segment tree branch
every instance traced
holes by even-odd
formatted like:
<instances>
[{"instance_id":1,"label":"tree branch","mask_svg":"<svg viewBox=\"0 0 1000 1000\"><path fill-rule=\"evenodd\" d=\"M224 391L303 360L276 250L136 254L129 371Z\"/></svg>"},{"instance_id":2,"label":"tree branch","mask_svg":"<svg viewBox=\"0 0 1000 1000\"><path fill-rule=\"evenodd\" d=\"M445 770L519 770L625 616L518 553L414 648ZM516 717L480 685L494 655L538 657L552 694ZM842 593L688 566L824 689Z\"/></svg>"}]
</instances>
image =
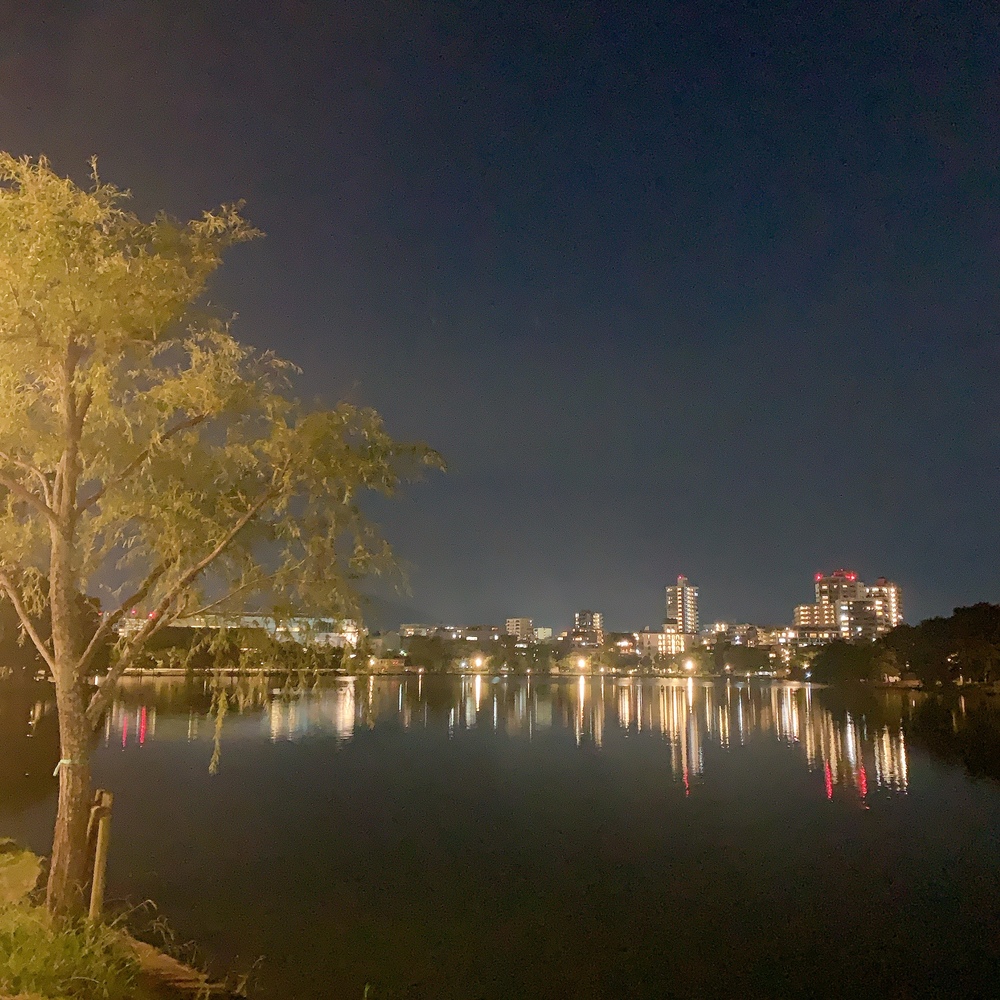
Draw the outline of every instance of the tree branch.
<instances>
[{"instance_id":1,"label":"tree branch","mask_svg":"<svg viewBox=\"0 0 1000 1000\"><path fill-rule=\"evenodd\" d=\"M0 584L14 607L22 626L28 634L40 654L54 676L55 672L55 662L53 656L39 635L25 608L20 595L5 572L0 569Z\"/></svg>"},{"instance_id":2,"label":"tree branch","mask_svg":"<svg viewBox=\"0 0 1000 1000\"><path fill-rule=\"evenodd\" d=\"M101 623L80 658L76 668L77 676L82 677L101 644L128 609L144 599L167 570L167 566L162 564L152 571L140 587L124 601L120 605L117 610L102 617Z\"/></svg>"},{"instance_id":3,"label":"tree branch","mask_svg":"<svg viewBox=\"0 0 1000 1000\"><path fill-rule=\"evenodd\" d=\"M127 650L101 681L87 708L87 721L95 728L110 700L112 692L127 668L142 649L149 638L170 620L174 620L177 616L169 617L170 607L187 587L210 565L221 556L239 533L259 512L269 501L274 499L280 494L280 490L272 489L267 491L243 514L218 543L213 550L186 571L163 597L152 616L128 644Z\"/></svg>"},{"instance_id":4,"label":"tree branch","mask_svg":"<svg viewBox=\"0 0 1000 1000\"><path fill-rule=\"evenodd\" d=\"M35 477L42 489L42 493L45 503L51 505L51 498L49 492L49 482L42 470L31 464L15 457L5 452L0 452L0 460L11 464Z\"/></svg>"},{"instance_id":5,"label":"tree branch","mask_svg":"<svg viewBox=\"0 0 1000 1000\"><path fill-rule=\"evenodd\" d=\"M22 484L4 474L0 473L0 484L16 497L32 506L37 512L42 514L52 523L56 523L56 516L55 512L42 497L28 489Z\"/></svg>"},{"instance_id":6,"label":"tree branch","mask_svg":"<svg viewBox=\"0 0 1000 1000\"><path fill-rule=\"evenodd\" d=\"M96 493L78 505L77 510L78 515L101 500L108 490L122 482L143 465L152 453L154 447L150 446L145 449L114 478L99 488ZM158 443L163 444L182 431L196 426L203 422L207 419L208 414L197 414L179 423L163 434Z\"/></svg>"},{"instance_id":7,"label":"tree branch","mask_svg":"<svg viewBox=\"0 0 1000 1000\"><path fill-rule=\"evenodd\" d=\"M254 586L275 578L279 572L288 572L284 567L281 571L262 575L239 586L230 591L222 597L215 600L194 610L186 612L185 617L196 617L207 613L218 607L238 594ZM300 560L294 565L298 566L303 564L305 560Z\"/></svg>"}]
</instances>

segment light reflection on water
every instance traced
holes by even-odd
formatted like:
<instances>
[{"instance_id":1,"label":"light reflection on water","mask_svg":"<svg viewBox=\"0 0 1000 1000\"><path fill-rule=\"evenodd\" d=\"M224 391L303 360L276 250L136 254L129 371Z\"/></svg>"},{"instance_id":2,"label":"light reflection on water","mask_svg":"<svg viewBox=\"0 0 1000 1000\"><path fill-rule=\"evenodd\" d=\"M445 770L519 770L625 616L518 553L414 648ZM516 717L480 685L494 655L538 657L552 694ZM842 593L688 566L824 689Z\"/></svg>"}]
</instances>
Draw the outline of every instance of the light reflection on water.
<instances>
[{"instance_id":1,"label":"light reflection on water","mask_svg":"<svg viewBox=\"0 0 1000 1000\"><path fill-rule=\"evenodd\" d=\"M227 720L224 740L247 728L258 737L262 726L273 743L323 735L341 746L352 740L357 731L383 725L398 725L404 730L446 728L449 735L483 729L514 738L537 739L546 734L571 734L577 745L601 749L608 739L638 737L662 741L674 777L689 795L706 776L706 745L737 755L751 739L772 739L795 749L831 799L837 789L850 790L864 803L872 790L905 793L910 785L903 714L915 703L907 696L891 723L870 724L865 716L845 712L835 716L811 686L791 684L715 683L690 679L583 676L576 678L490 677L478 674L459 677L426 677L422 674L396 677L337 678L304 693L263 686L242 694L243 714ZM126 685L106 718L104 742L128 750L155 739L190 740L213 739L215 723L204 705L165 716L158 731L157 691L170 690L168 685Z\"/></svg>"},{"instance_id":2,"label":"light reflection on water","mask_svg":"<svg viewBox=\"0 0 1000 1000\"><path fill-rule=\"evenodd\" d=\"M358 996L374 981L373 996L389 998L624 997L651 1000L672 996L994 996L1000 891L998 787L928 753L927 731L970 726L977 708L901 691L847 692L780 683L625 677L411 676L326 679L312 691L290 690L263 678L229 684L220 773L208 773L215 732L210 681L135 679L124 685L101 733L94 778L117 795L109 887L114 900L155 899L181 939L202 941L219 970L242 969L262 955L262 998ZM51 693L41 687L0 695L0 831L45 852L51 842L58 753Z\"/></svg>"}]
</instances>

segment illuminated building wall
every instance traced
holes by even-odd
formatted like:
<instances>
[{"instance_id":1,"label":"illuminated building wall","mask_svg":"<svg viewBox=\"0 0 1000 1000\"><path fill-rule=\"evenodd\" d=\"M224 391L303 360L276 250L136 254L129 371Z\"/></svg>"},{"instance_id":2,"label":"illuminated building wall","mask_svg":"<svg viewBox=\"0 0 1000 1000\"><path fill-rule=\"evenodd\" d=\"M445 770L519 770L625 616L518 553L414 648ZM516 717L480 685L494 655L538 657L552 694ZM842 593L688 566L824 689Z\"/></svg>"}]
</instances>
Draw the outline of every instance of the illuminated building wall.
<instances>
[{"instance_id":1,"label":"illuminated building wall","mask_svg":"<svg viewBox=\"0 0 1000 1000\"><path fill-rule=\"evenodd\" d=\"M656 632L645 630L635 634L636 642L636 649L640 656L667 657L678 655L686 652L691 638L675 630Z\"/></svg>"},{"instance_id":2,"label":"illuminated building wall","mask_svg":"<svg viewBox=\"0 0 1000 1000\"><path fill-rule=\"evenodd\" d=\"M698 588L689 585L688 578L679 575L676 586L667 586L666 591L666 623L675 622L679 632L689 634L698 633Z\"/></svg>"},{"instance_id":3,"label":"illuminated building wall","mask_svg":"<svg viewBox=\"0 0 1000 1000\"><path fill-rule=\"evenodd\" d=\"M879 577L874 585L866 587L866 596L870 599L881 599L885 606L885 613L890 629L902 623L903 619L901 591L898 585L889 581L884 577Z\"/></svg>"},{"instance_id":4,"label":"illuminated building wall","mask_svg":"<svg viewBox=\"0 0 1000 1000\"><path fill-rule=\"evenodd\" d=\"M519 641L530 642L534 641L535 635L532 619L523 617L521 618L508 618L506 621L506 634L517 638Z\"/></svg>"},{"instance_id":5,"label":"illuminated building wall","mask_svg":"<svg viewBox=\"0 0 1000 1000\"><path fill-rule=\"evenodd\" d=\"M598 646L602 645L604 640L603 617L601 613L590 610L581 610L574 615L574 627L569 638L578 645Z\"/></svg>"},{"instance_id":6,"label":"illuminated building wall","mask_svg":"<svg viewBox=\"0 0 1000 1000\"><path fill-rule=\"evenodd\" d=\"M899 587L881 576L874 586L866 586L853 571L839 569L828 575L817 573L814 578L816 603L796 606L794 614L795 625L798 630L801 644L808 645L828 641L827 632L834 633L828 638L840 638L850 642L871 641L902 622L902 601Z\"/></svg>"},{"instance_id":7,"label":"illuminated building wall","mask_svg":"<svg viewBox=\"0 0 1000 1000\"><path fill-rule=\"evenodd\" d=\"M833 604L840 600L856 600L866 597L865 586L859 579L854 571L839 569L828 575L817 573L814 579L815 585L815 599L817 604Z\"/></svg>"},{"instance_id":8,"label":"illuminated building wall","mask_svg":"<svg viewBox=\"0 0 1000 1000\"><path fill-rule=\"evenodd\" d=\"M836 628L837 624L835 605L828 603L797 605L794 612L794 623L797 628L817 629Z\"/></svg>"}]
</instances>

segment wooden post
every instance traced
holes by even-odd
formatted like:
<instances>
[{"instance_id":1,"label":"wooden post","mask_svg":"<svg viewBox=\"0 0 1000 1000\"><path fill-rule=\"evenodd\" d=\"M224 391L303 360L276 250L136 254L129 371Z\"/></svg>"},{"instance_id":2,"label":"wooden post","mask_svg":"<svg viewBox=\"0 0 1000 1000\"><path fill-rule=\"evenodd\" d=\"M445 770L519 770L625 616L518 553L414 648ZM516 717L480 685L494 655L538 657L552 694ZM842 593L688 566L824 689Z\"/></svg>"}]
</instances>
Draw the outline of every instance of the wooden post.
<instances>
[{"instance_id":1,"label":"wooden post","mask_svg":"<svg viewBox=\"0 0 1000 1000\"><path fill-rule=\"evenodd\" d=\"M99 790L95 799L91 820L97 824L97 836L93 879L88 920L92 923L100 922L103 911L107 859L110 841L111 812L113 803L113 794L105 790Z\"/></svg>"}]
</instances>

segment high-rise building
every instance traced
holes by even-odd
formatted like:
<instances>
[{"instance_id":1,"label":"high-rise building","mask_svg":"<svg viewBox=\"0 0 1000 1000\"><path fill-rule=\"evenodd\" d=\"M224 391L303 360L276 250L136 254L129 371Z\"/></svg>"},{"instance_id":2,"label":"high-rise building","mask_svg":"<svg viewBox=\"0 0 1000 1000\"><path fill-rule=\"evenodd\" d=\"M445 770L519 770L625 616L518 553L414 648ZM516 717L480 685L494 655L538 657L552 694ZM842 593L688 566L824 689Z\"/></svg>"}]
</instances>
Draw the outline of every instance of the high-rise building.
<instances>
[{"instance_id":1,"label":"high-rise building","mask_svg":"<svg viewBox=\"0 0 1000 1000\"><path fill-rule=\"evenodd\" d=\"M884 577L879 577L873 586L866 587L866 597L874 599L880 598L885 602L886 612L889 621L890 627L894 627L903 622L901 591L898 585L889 581Z\"/></svg>"},{"instance_id":2,"label":"high-rise building","mask_svg":"<svg viewBox=\"0 0 1000 1000\"><path fill-rule=\"evenodd\" d=\"M797 606L794 613L795 625L803 641L815 642L833 635L849 642L872 641L902 622L902 601L899 587L881 576L874 586L866 586L853 571L839 569L828 575L819 572L814 576L816 603Z\"/></svg>"},{"instance_id":3,"label":"high-rise building","mask_svg":"<svg viewBox=\"0 0 1000 1000\"><path fill-rule=\"evenodd\" d=\"M531 642L535 639L534 629L532 619L523 617L521 618L508 618L506 621L506 634L510 636L514 636L518 641Z\"/></svg>"},{"instance_id":4,"label":"high-rise building","mask_svg":"<svg viewBox=\"0 0 1000 1000\"><path fill-rule=\"evenodd\" d=\"M836 626L836 606L832 603L826 602L796 606L794 613L794 623L797 628L832 628Z\"/></svg>"},{"instance_id":5,"label":"high-rise building","mask_svg":"<svg viewBox=\"0 0 1000 1000\"><path fill-rule=\"evenodd\" d=\"M693 634L698 632L698 588L690 586L688 580L685 576L678 576L676 585L666 587L666 625L675 624L678 632L686 634Z\"/></svg>"},{"instance_id":6,"label":"high-rise building","mask_svg":"<svg viewBox=\"0 0 1000 1000\"><path fill-rule=\"evenodd\" d=\"M864 584L859 580L855 572L843 569L838 569L828 575L816 573L814 578L815 586L815 598L817 604L833 604L840 600L860 600L866 596L866 589Z\"/></svg>"},{"instance_id":7,"label":"high-rise building","mask_svg":"<svg viewBox=\"0 0 1000 1000\"><path fill-rule=\"evenodd\" d=\"M603 617L601 613L589 610L583 610L576 613L574 617L574 627L570 634L571 641L579 645L589 645L598 646L602 645L604 640Z\"/></svg>"}]
</instances>

